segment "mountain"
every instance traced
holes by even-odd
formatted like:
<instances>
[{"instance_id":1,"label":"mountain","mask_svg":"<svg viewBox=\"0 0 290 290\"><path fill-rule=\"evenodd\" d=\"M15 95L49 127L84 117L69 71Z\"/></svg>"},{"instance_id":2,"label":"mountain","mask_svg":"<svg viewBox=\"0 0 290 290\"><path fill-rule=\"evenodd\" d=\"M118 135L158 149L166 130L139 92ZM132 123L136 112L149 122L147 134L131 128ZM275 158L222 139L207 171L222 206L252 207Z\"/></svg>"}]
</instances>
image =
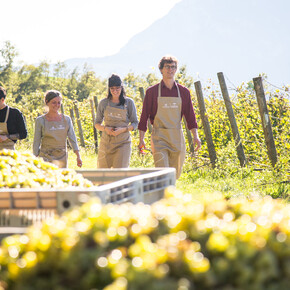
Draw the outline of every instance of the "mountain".
<instances>
[{"instance_id":1,"label":"mountain","mask_svg":"<svg viewBox=\"0 0 290 290\"><path fill-rule=\"evenodd\" d=\"M148 73L153 71L158 74L158 61L164 54L174 54L179 60L180 65L186 64L189 75L193 76L195 80L199 77L203 81L209 78L217 80L216 73L222 71L230 81L237 85L244 81L248 81L262 73L268 75L269 82L277 85L290 84L290 60L289 56L290 46L289 34L290 22L289 12L290 5L287 0L218 0L183 0L174 6L172 10L164 17L155 22L147 29L133 37L117 54L99 58L79 58L69 59L65 61L69 69L81 67L86 63L95 71L97 76L108 77L113 71L123 76L130 72L138 74Z\"/></svg>"}]
</instances>

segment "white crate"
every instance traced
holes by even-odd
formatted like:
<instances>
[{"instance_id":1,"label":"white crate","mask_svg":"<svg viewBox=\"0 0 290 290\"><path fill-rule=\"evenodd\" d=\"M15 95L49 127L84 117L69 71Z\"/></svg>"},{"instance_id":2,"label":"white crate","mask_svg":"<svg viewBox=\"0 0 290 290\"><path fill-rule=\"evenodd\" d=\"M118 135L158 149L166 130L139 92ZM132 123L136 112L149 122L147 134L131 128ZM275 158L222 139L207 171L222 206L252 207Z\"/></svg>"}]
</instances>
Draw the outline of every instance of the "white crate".
<instances>
[{"instance_id":1,"label":"white crate","mask_svg":"<svg viewBox=\"0 0 290 290\"><path fill-rule=\"evenodd\" d=\"M80 190L76 189L64 189L60 190L50 189L0 189L0 235L2 227L25 227L50 217L57 213L60 214L74 206L79 205L90 197L97 196L104 203L114 203L116 204L128 202L136 203L139 202L150 204L162 198L164 193L165 188L171 185L175 185L176 178L175 168L170 168L132 169L109 169L87 170L81 170L77 171L96 185L95 187Z\"/></svg>"}]
</instances>

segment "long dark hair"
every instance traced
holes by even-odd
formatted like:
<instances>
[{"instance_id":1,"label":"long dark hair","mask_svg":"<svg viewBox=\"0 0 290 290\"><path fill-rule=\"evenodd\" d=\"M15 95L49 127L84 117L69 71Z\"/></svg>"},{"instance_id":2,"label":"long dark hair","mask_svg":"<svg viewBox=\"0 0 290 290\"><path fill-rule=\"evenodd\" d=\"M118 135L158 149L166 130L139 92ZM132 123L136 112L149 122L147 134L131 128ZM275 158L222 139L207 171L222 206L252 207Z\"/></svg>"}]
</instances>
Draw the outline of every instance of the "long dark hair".
<instances>
[{"instance_id":1,"label":"long dark hair","mask_svg":"<svg viewBox=\"0 0 290 290\"><path fill-rule=\"evenodd\" d=\"M117 105L123 105L125 104L125 100L126 94L125 90L123 86L121 86L121 92L119 98L119 104ZM108 94L107 98L110 100L112 99L112 95L110 91L110 88L108 88Z\"/></svg>"}]
</instances>

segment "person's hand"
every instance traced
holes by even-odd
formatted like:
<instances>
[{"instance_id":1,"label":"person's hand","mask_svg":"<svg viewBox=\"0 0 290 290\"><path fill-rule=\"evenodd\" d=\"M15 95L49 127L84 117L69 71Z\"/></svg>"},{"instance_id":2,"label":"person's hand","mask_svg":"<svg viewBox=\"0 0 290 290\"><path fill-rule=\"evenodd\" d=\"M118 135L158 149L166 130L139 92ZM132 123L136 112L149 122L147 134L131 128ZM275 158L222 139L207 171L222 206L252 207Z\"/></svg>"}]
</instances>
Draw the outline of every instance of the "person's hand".
<instances>
[{"instance_id":1,"label":"person's hand","mask_svg":"<svg viewBox=\"0 0 290 290\"><path fill-rule=\"evenodd\" d=\"M118 127L116 127L113 131L112 129L112 134L113 136L117 136L122 133L126 132L126 128Z\"/></svg>"},{"instance_id":2,"label":"person's hand","mask_svg":"<svg viewBox=\"0 0 290 290\"><path fill-rule=\"evenodd\" d=\"M201 147L201 142L199 138L200 137L194 137L193 142L195 152L196 151L198 151Z\"/></svg>"},{"instance_id":3,"label":"person's hand","mask_svg":"<svg viewBox=\"0 0 290 290\"><path fill-rule=\"evenodd\" d=\"M143 149L147 149L146 146L144 139L140 139L139 141L139 145L138 146L140 150Z\"/></svg>"},{"instance_id":4,"label":"person's hand","mask_svg":"<svg viewBox=\"0 0 290 290\"><path fill-rule=\"evenodd\" d=\"M107 134L108 135L113 135L113 127L109 127L105 126L105 130L104 130Z\"/></svg>"},{"instance_id":5,"label":"person's hand","mask_svg":"<svg viewBox=\"0 0 290 290\"><path fill-rule=\"evenodd\" d=\"M80 157L77 157L77 165L78 167L82 167L82 161Z\"/></svg>"},{"instance_id":6,"label":"person's hand","mask_svg":"<svg viewBox=\"0 0 290 290\"><path fill-rule=\"evenodd\" d=\"M0 143L5 141L9 139L8 138L6 135L0 135Z\"/></svg>"}]
</instances>

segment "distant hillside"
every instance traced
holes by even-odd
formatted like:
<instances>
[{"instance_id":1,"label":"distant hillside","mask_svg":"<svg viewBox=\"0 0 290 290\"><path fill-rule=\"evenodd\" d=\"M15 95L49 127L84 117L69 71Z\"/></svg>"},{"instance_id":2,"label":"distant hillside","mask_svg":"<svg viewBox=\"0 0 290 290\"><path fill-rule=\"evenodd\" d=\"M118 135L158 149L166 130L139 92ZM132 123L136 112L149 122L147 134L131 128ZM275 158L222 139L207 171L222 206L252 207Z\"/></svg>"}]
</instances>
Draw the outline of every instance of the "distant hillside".
<instances>
[{"instance_id":1,"label":"distant hillside","mask_svg":"<svg viewBox=\"0 0 290 290\"><path fill-rule=\"evenodd\" d=\"M286 0L273 1L269 0L245 0L241 1L223 0L183 0L174 7L166 16L152 24L149 28L133 37L117 54L101 58L79 58L66 60L66 64L71 69L77 66L82 67L84 63L89 64L99 76L106 77L113 72L124 75L131 71L139 74L151 72L153 66L158 74L157 63L162 56L169 53L174 55L180 60L180 64L186 64L189 73L197 80L197 73L202 80L209 78L216 79L216 72L223 71L229 79L237 85L241 82L250 80L260 73L266 73L270 81L278 85L290 83L290 60L289 55L290 47L289 34L290 22L289 11L282 6L288 5Z\"/></svg>"}]
</instances>

